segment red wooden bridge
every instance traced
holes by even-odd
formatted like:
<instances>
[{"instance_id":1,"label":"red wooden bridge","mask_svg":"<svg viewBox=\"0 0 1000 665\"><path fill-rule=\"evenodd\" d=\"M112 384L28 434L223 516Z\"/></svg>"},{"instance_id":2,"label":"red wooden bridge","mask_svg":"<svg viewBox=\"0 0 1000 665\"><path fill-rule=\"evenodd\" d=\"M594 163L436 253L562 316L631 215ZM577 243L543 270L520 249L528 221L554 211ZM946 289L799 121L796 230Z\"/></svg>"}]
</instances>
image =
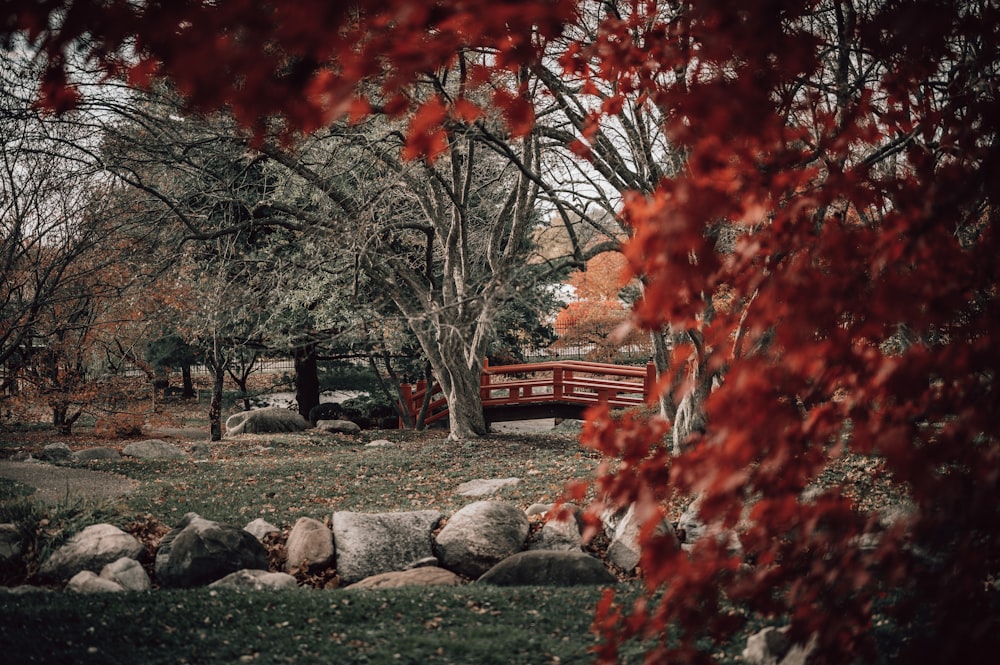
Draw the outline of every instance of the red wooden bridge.
<instances>
[{"instance_id":1,"label":"red wooden bridge","mask_svg":"<svg viewBox=\"0 0 1000 665\"><path fill-rule=\"evenodd\" d=\"M590 406L606 404L610 407L627 408L645 405L653 394L656 378L655 368L652 363L639 367L579 361L556 361L491 367L487 363L484 367L480 383L480 394L487 423L494 422L546 418L579 418L583 411ZM414 422L427 396L427 383L422 381L415 384L405 384L401 387L405 405ZM437 385L433 388L424 422L428 425L448 418L448 404Z\"/></svg>"}]
</instances>

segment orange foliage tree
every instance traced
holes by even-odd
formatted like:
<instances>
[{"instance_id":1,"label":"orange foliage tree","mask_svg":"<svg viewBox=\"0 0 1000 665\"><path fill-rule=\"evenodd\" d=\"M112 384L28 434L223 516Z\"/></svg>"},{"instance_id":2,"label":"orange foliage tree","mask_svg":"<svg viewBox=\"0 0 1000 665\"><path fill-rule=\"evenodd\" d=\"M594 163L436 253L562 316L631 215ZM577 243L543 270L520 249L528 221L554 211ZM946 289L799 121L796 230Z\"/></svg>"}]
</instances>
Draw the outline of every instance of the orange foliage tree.
<instances>
[{"instance_id":1,"label":"orange foliage tree","mask_svg":"<svg viewBox=\"0 0 1000 665\"><path fill-rule=\"evenodd\" d=\"M627 261L621 253L605 252L588 260L584 270L573 271L566 282L573 290L573 298L556 316L555 327L559 338L551 347L557 351L573 347L586 349L586 357L591 360L603 362L612 362L619 358L623 347L632 347L642 344L646 338L629 324L631 307L621 296L621 291L629 285L622 280Z\"/></svg>"},{"instance_id":2,"label":"orange foliage tree","mask_svg":"<svg viewBox=\"0 0 1000 665\"><path fill-rule=\"evenodd\" d=\"M584 440L622 462L598 483L610 500L655 517L673 493L701 497L701 519L720 528L738 529L741 554L715 538L700 539L689 554L644 530L644 595L631 610L605 599L598 611L602 661L614 661L619 642L635 635L652 640L651 662L711 662L709 643L728 640L742 620L729 606L788 621L796 643L815 635L817 661L876 660L875 611L896 628L897 641L881 658L906 662L976 662L1000 648L996 584L1000 563L1000 347L993 338L1000 320L996 183L1000 181L1000 11L995 0L729 0L601 2L597 35L570 45L560 64L573 75L609 84L580 115L584 138L631 93L664 113L663 131L684 158L682 167L648 191L629 196L621 215L634 229L625 256L647 286L634 316L640 325L693 330L699 367L718 378L704 396L705 421L675 458L663 443L670 423L591 414ZM424 5L408 2L280 3L261 16L257 2L171 3L67 2L61 21L45 3L6 0L6 29L26 32L51 54L42 94L53 107L71 105L76 97L65 84L63 53L81 35L108 67L129 67L134 80L165 73L199 106L231 105L249 126L280 115L290 130L318 127L338 113L365 112L372 103L402 113L408 108L404 85L420 70L448 64L458 48L494 49L496 71L515 71L535 59L581 3L455 0ZM907 496L913 508L890 522L862 512L843 486L812 490L831 463L848 454L873 459L883 478ZM433 157L451 113L475 117L467 99L438 99L417 110L408 155ZM492 101L506 114L513 132L525 132L533 120L529 97L499 88ZM675 367L661 382L667 390L690 391L685 367ZM711 230L722 223L735 231L731 247L720 252ZM373 99L359 100L357 83L377 76L383 84ZM127 40L140 50L133 60L113 56ZM731 301L722 312L712 304L721 289ZM489 81L485 67L474 80Z\"/></svg>"}]
</instances>

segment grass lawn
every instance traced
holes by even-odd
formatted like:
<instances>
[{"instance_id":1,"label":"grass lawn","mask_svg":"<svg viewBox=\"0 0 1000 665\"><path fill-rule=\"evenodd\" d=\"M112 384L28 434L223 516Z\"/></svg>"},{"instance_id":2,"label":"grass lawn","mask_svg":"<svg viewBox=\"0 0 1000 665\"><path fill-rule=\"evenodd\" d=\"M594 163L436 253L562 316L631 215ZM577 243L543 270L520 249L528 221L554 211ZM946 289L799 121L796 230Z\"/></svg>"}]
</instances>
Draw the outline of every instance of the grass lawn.
<instances>
[{"instance_id":1,"label":"grass lawn","mask_svg":"<svg viewBox=\"0 0 1000 665\"><path fill-rule=\"evenodd\" d=\"M142 594L72 596L58 592L15 597L0 594L0 637L6 663L347 663L590 663L589 647L595 643L588 630L593 607L601 591L595 588L550 589L540 588L506 589L474 585L454 589L340 590L301 589L292 591L243 593L222 590L158 591Z\"/></svg>"},{"instance_id":2,"label":"grass lawn","mask_svg":"<svg viewBox=\"0 0 1000 665\"><path fill-rule=\"evenodd\" d=\"M20 595L0 593L0 644L4 644L4 663L76 663L583 663L592 662L590 623L601 589L588 587L503 589L472 584L454 588L379 590L310 589L257 593L202 589L131 594L82 596L50 591ZM302 515L322 519L340 510L375 512L436 509L448 515L476 499L457 495L455 487L470 479L519 477L522 481L489 497L521 506L557 500L566 481L590 475L600 459L579 446L575 433L498 434L476 442L448 442L442 430L419 433L400 431L365 432L359 437L318 434L247 435L211 444L211 459L174 461L100 461L78 466L125 475L140 482L136 491L117 500L98 502L73 500L45 508L30 501L30 489L9 481L0 483L0 522L14 521L33 534L33 552L39 561L77 530L97 521L109 521L151 542L188 512L242 526L258 516L286 530ZM14 448L35 450L56 439L75 449L98 445L122 448L127 442L34 434L30 437L0 434L0 454L7 456ZM367 448L363 445L374 438L390 439L394 448ZM618 592L630 595L635 583L625 581Z\"/></svg>"}]
</instances>

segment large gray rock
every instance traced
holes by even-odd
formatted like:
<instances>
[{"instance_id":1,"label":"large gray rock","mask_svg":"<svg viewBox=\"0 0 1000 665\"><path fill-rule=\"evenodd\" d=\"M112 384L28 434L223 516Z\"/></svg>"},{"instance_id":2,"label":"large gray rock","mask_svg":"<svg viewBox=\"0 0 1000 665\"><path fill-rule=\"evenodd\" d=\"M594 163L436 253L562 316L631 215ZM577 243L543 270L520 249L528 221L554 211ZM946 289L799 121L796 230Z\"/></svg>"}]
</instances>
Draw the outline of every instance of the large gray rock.
<instances>
[{"instance_id":1,"label":"large gray rock","mask_svg":"<svg viewBox=\"0 0 1000 665\"><path fill-rule=\"evenodd\" d=\"M417 560L433 556L432 533L443 517L438 511L419 511L373 514L350 512L336 512L333 516L333 531L337 552L337 571L344 584L350 584L381 573L400 570Z\"/></svg>"},{"instance_id":2,"label":"large gray rock","mask_svg":"<svg viewBox=\"0 0 1000 665\"><path fill-rule=\"evenodd\" d=\"M116 460L122 458L119 452L113 449L105 447L94 447L75 451L72 455L73 461L84 462L95 460Z\"/></svg>"},{"instance_id":3,"label":"large gray rock","mask_svg":"<svg viewBox=\"0 0 1000 665\"><path fill-rule=\"evenodd\" d=\"M297 412L283 408L271 407L235 413L226 420L226 437L233 436L240 434L265 433L300 432L306 430L310 424Z\"/></svg>"},{"instance_id":4,"label":"large gray rock","mask_svg":"<svg viewBox=\"0 0 1000 665\"><path fill-rule=\"evenodd\" d=\"M63 461L71 458L72 452L67 444L60 442L56 442L46 445L37 455L38 459L46 461Z\"/></svg>"},{"instance_id":5,"label":"large gray rock","mask_svg":"<svg viewBox=\"0 0 1000 665\"><path fill-rule=\"evenodd\" d=\"M323 522L307 517L300 517L291 530L286 543L287 556L284 567L287 573L302 568L309 572L314 572L324 569L332 563L335 553L333 534Z\"/></svg>"},{"instance_id":6,"label":"large gray rock","mask_svg":"<svg viewBox=\"0 0 1000 665\"><path fill-rule=\"evenodd\" d=\"M611 585L617 582L615 576L597 559L581 551L574 552L551 550L532 550L515 554L503 560L480 577L476 582L501 586L565 586L588 585Z\"/></svg>"},{"instance_id":7,"label":"large gray rock","mask_svg":"<svg viewBox=\"0 0 1000 665\"><path fill-rule=\"evenodd\" d=\"M291 574L277 572L270 572L266 570L258 570L244 569L230 574L210 584L209 587L214 588L223 587L227 588L257 590L272 590L298 588L297 581Z\"/></svg>"},{"instance_id":8,"label":"large gray rock","mask_svg":"<svg viewBox=\"0 0 1000 665\"><path fill-rule=\"evenodd\" d=\"M454 573L442 568L431 566L415 568L403 571L393 571L369 577L348 586L347 588L396 588L412 586L457 586L462 584L462 579Z\"/></svg>"},{"instance_id":9,"label":"large gray rock","mask_svg":"<svg viewBox=\"0 0 1000 665\"><path fill-rule=\"evenodd\" d=\"M231 573L243 569L267 569L268 565L266 551L262 544L248 532L233 526L205 519L194 513L188 513L177 527L164 537L155 557L155 574L160 586L182 588L206 585Z\"/></svg>"},{"instance_id":10,"label":"large gray rock","mask_svg":"<svg viewBox=\"0 0 1000 665\"><path fill-rule=\"evenodd\" d=\"M139 559L146 549L137 539L111 524L96 524L85 528L52 554L42 565L39 570L39 576L44 579L67 580L82 570L99 571L106 565L123 557Z\"/></svg>"},{"instance_id":11,"label":"large gray rock","mask_svg":"<svg viewBox=\"0 0 1000 665\"><path fill-rule=\"evenodd\" d=\"M642 525L637 515L633 503L622 517L615 530L607 551L607 557L609 561L626 571L631 571L638 565L641 555L641 547L638 539ZM676 539L672 525L663 518L654 531L654 535L667 537Z\"/></svg>"},{"instance_id":12,"label":"large gray rock","mask_svg":"<svg viewBox=\"0 0 1000 665\"><path fill-rule=\"evenodd\" d=\"M151 589L151 582L147 573L140 563L134 559L124 557L107 565L101 570L100 578L119 584L126 591L147 591Z\"/></svg>"},{"instance_id":13,"label":"large gray rock","mask_svg":"<svg viewBox=\"0 0 1000 665\"><path fill-rule=\"evenodd\" d=\"M352 421L346 420L319 420L316 424L316 428L323 432L347 434L352 435L361 433L361 427Z\"/></svg>"},{"instance_id":14,"label":"large gray rock","mask_svg":"<svg viewBox=\"0 0 1000 665\"><path fill-rule=\"evenodd\" d=\"M185 459L189 458L186 452L174 445L158 439L150 439L152 440L139 441L130 443L123 448L122 455L139 459L150 460L158 460Z\"/></svg>"},{"instance_id":15,"label":"large gray rock","mask_svg":"<svg viewBox=\"0 0 1000 665\"><path fill-rule=\"evenodd\" d=\"M65 589L72 592L88 594L94 593L122 592L126 590L120 585L113 581L101 577L89 570L85 570L79 572L70 579Z\"/></svg>"},{"instance_id":16,"label":"large gray rock","mask_svg":"<svg viewBox=\"0 0 1000 665\"><path fill-rule=\"evenodd\" d=\"M478 497L492 494L505 487L512 486L521 482L520 478L512 477L500 479L474 479L461 484L456 489L456 493L461 496Z\"/></svg>"},{"instance_id":17,"label":"large gray rock","mask_svg":"<svg viewBox=\"0 0 1000 665\"><path fill-rule=\"evenodd\" d=\"M523 511L510 504L492 501L479 501L464 507L452 516L436 538L436 554L444 567L466 577L477 578L502 560L522 550L529 531L529 521Z\"/></svg>"}]
</instances>

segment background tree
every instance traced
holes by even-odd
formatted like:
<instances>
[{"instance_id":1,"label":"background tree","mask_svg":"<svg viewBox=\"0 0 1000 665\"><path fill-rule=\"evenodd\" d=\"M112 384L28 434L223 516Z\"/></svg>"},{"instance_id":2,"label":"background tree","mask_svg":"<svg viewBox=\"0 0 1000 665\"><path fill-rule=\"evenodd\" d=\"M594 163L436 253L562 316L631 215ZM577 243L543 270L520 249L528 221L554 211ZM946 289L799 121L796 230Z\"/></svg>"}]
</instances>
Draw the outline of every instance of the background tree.
<instances>
[{"instance_id":1,"label":"background tree","mask_svg":"<svg viewBox=\"0 0 1000 665\"><path fill-rule=\"evenodd\" d=\"M570 300L558 313L555 323L559 338L552 348L582 347L587 348L586 359L602 362L613 362L620 359L622 346L636 346L648 341L639 331L630 326L631 302L629 284L623 284L622 279L626 266L624 257L618 252L606 252L589 259L584 269L572 272L566 284L574 290Z\"/></svg>"},{"instance_id":2,"label":"background tree","mask_svg":"<svg viewBox=\"0 0 1000 665\"><path fill-rule=\"evenodd\" d=\"M92 154L101 137L79 112L58 118L45 117L34 105L33 77L37 75L31 49L19 39L5 47L0 73L0 271L0 365L5 366L0 392L6 397L23 389L47 397L55 426L66 434L86 409L95 405L95 398L110 399L111 386L94 384L110 359L107 353L133 316L122 304L125 294L140 283L141 274L128 269L146 234L132 226L127 211L112 205L113 184Z\"/></svg>"}]
</instances>

